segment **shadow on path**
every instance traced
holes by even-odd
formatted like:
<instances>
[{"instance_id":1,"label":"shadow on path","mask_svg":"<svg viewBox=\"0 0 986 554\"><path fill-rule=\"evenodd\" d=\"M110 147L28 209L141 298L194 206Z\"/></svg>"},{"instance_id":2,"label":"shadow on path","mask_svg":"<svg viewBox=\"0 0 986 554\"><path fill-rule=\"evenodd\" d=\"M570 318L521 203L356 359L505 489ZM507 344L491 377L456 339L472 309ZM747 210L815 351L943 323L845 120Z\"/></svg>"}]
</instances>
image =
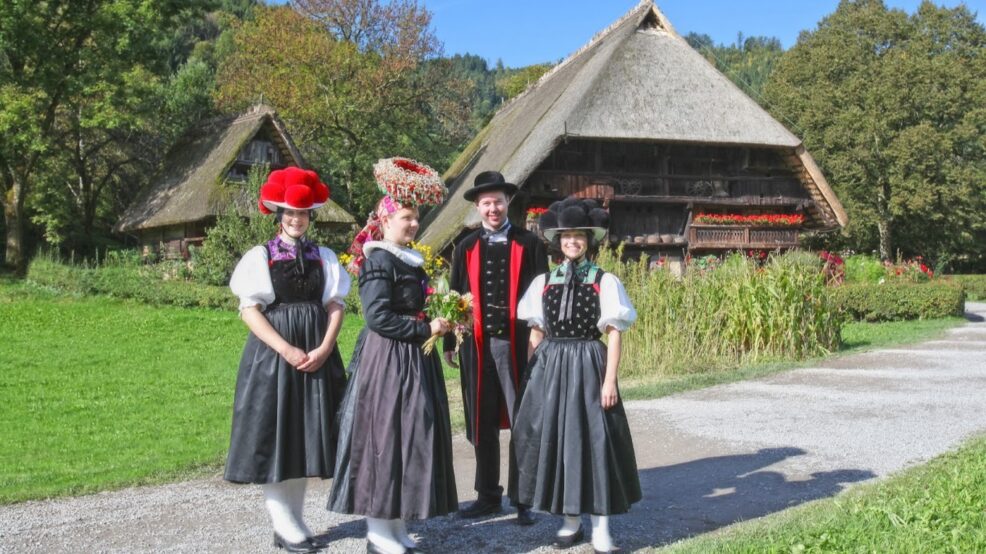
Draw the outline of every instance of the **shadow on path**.
<instances>
[{"instance_id":1,"label":"shadow on path","mask_svg":"<svg viewBox=\"0 0 986 554\"><path fill-rule=\"evenodd\" d=\"M610 521L614 538L625 551L629 551L663 545L741 521L766 515L813 500L838 494L847 484L874 478L875 474L868 470L848 469L813 473L801 480L790 480L780 471L763 469L789 458L806 454L804 450L797 448L769 448L746 454L711 457L669 466L640 470L643 499L627 514L616 516ZM517 527L512 518L474 521L450 519L440 532L474 535L469 541L481 552L506 552L497 546L497 537L505 533L526 535L523 542L531 550L550 545L561 518L539 513L537 525L529 528ZM588 518L583 518L588 542L590 525ZM441 548L433 541L431 549Z\"/></svg>"},{"instance_id":2,"label":"shadow on path","mask_svg":"<svg viewBox=\"0 0 986 554\"><path fill-rule=\"evenodd\" d=\"M706 458L670 466L641 470L640 475L645 499L615 525L618 530L622 525L639 526L644 533L632 532L626 534L633 539L623 541L628 549L669 543L701 533L708 532L733 523L766 515L813 500L838 494L847 484L874 478L875 474L869 470L847 469L813 473L805 479L790 480L780 471L762 469L792 457L808 453L800 448L768 448L751 453Z\"/></svg>"},{"instance_id":3,"label":"shadow on path","mask_svg":"<svg viewBox=\"0 0 986 554\"><path fill-rule=\"evenodd\" d=\"M965 311L963 316L967 321L974 322L982 322L986 321L986 320L983 316L976 313L975 312Z\"/></svg>"}]
</instances>

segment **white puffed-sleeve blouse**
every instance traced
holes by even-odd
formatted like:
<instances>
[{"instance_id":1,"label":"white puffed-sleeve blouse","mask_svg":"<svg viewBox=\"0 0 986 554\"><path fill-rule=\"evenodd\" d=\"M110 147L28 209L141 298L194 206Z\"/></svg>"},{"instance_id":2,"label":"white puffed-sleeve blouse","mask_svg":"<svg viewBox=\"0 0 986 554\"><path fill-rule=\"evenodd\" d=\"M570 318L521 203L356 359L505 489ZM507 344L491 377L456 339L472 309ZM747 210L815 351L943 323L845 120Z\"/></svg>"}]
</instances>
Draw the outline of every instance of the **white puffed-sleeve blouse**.
<instances>
[{"instance_id":1,"label":"white puffed-sleeve blouse","mask_svg":"<svg viewBox=\"0 0 986 554\"><path fill-rule=\"evenodd\" d=\"M255 306L262 310L275 300L275 296L268 266L268 251L266 245L258 245L249 250L241 259L234 270L230 282L231 291L240 299L239 309ZM322 297L323 306L333 302L343 307L351 285L350 275L343 269L333 251L329 248L319 247L319 254L322 261L325 280Z\"/></svg>"},{"instance_id":2,"label":"white puffed-sleeve blouse","mask_svg":"<svg viewBox=\"0 0 986 554\"><path fill-rule=\"evenodd\" d=\"M602 333L606 333L607 327L611 326L620 331L624 331L637 319L637 314L621 282L616 276L605 272L600 282L600 317L596 325ZM523 296L518 306L517 318L527 321L529 326L544 329L543 292L547 274L542 274L535 278Z\"/></svg>"}]
</instances>

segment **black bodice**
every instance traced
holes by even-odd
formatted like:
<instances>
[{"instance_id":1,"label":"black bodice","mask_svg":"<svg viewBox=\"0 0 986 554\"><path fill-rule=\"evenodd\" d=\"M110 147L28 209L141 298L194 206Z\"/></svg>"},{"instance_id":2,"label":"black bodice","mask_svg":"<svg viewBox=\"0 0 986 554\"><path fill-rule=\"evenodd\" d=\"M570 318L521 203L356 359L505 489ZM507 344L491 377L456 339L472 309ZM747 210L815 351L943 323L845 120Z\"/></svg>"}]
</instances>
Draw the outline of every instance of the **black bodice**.
<instances>
[{"instance_id":1,"label":"black bodice","mask_svg":"<svg viewBox=\"0 0 986 554\"><path fill-rule=\"evenodd\" d=\"M430 336L430 328L422 311L425 303L425 290L428 280L427 275L421 267L413 267L386 250L379 249L371 252L363 263L359 277L359 290L365 322L370 329L383 336L399 340L422 341Z\"/></svg>"},{"instance_id":2,"label":"black bodice","mask_svg":"<svg viewBox=\"0 0 986 554\"><path fill-rule=\"evenodd\" d=\"M275 296L272 306L283 303L312 302L321 303L324 287L324 271L320 260L306 260L304 275L298 273L294 260L269 262L269 270Z\"/></svg>"},{"instance_id":3,"label":"black bodice","mask_svg":"<svg viewBox=\"0 0 986 554\"><path fill-rule=\"evenodd\" d=\"M577 338L589 340L598 340L602 335L597 326L600 315L600 303L599 296L600 284L604 271L595 271L593 282L575 284L574 303L571 318L566 321L560 321L562 299L565 287L564 283L546 285L543 295L543 306L545 321L546 333L549 338Z\"/></svg>"}]
</instances>

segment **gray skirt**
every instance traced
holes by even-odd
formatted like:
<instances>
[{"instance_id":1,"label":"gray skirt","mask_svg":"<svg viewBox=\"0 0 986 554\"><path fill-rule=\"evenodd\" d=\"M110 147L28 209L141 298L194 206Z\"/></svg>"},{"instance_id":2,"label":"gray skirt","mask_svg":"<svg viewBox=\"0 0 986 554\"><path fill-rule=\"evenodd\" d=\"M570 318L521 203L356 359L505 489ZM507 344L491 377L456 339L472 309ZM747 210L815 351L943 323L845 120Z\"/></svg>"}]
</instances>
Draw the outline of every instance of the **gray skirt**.
<instances>
[{"instance_id":1,"label":"gray skirt","mask_svg":"<svg viewBox=\"0 0 986 554\"><path fill-rule=\"evenodd\" d=\"M240 360L234 400L230 445L224 476L226 480L238 483L271 483L306 477L331 478L334 472L336 437L335 415L345 389L345 376L339 349L334 349L325 364L315 372L300 372L251 332ZM289 343L307 352L316 348L323 340L328 318L324 307L315 302L278 304L264 313L274 329Z\"/></svg>"},{"instance_id":2,"label":"gray skirt","mask_svg":"<svg viewBox=\"0 0 986 554\"><path fill-rule=\"evenodd\" d=\"M624 513L642 497L630 432L622 400L609 410L603 410L601 404L601 387L605 371L606 346L596 340L564 339L548 338L540 344L534 355L512 431L512 439L518 465L517 502L529 505L535 509L561 515L595 514L603 515Z\"/></svg>"},{"instance_id":3,"label":"gray skirt","mask_svg":"<svg viewBox=\"0 0 986 554\"><path fill-rule=\"evenodd\" d=\"M339 414L340 429L335 477L328 504L330 511L376 518L413 520L445 515L457 510L457 496L452 461L451 433L447 395L437 350L425 356L419 342L407 342L390 339L363 328L350 365L350 380Z\"/></svg>"}]
</instances>

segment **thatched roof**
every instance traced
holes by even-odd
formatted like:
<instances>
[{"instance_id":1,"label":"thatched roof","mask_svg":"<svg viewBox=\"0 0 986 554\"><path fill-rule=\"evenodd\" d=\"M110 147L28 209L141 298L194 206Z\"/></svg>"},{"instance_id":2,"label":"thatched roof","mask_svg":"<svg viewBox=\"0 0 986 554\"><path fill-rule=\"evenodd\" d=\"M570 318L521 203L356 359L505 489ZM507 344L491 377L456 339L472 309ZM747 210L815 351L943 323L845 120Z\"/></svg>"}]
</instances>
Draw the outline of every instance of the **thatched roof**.
<instances>
[{"instance_id":1,"label":"thatched roof","mask_svg":"<svg viewBox=\"0 0 986 554\"><path fill-rule=\"evenodd\" d=\"M817 205L819 228L831 229L846 225L847 219L844 209L798 139L687 44L650 0L645 0L545 75L529 89L505 105L444 175L453 192L445 204L427 215L421 241L439 249L447 245L466 226L478 225L478 216L463 196L479 172L498 169L510 181L522 185L543 160L567 137L678 142L779 148L789 153L797 168L805 169L802 180Z\"/></svg>"},{"instance_id":2,"label":"thatched roof","mask_svg":"<svg viewBox=\"0 0 986 554\"><path fill-rule=\"evenodd\" d=\"M237 117L215 119L203 123L183 137L165 158L160 172L147 188L128 209L114 228L115 232L128 232L198 221L217 215L228 205L233 204L239 209L257 209L248 202L251 192L236 184L224 184L225 178L241 150L263 129L276 144L290 165L306 167L305 161L292 142L283 124L270 107L260 105ZM356 219L330 199L326 204L317 210L317 219L321 222L352 224Z\"/></svg>"}]
</instances>

